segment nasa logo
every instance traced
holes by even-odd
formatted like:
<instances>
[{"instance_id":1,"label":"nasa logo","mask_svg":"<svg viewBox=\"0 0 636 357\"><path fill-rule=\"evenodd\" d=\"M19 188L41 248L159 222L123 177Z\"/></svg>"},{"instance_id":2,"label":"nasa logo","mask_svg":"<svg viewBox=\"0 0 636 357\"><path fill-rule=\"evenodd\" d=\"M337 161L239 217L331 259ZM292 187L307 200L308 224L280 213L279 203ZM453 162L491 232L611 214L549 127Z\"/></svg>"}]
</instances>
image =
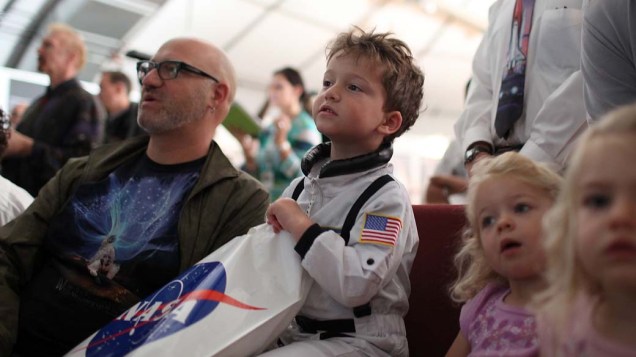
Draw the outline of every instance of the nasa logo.
<instances>
[{"instance_id":1,"label":"nasa logo","mask_svg":"<svg viewBox=\"0 0 636 357\"><path fill-rule=\"evenodd\" d=\"M86 356L102 356L107 355L122 356L143 345L175 333L199 321L215 310L219 303L225 303L242 309L253 310L263 310L263 308L256 307L245 304L225 295L226 281L226 272L221 262L209 262L195 265L176 279L167 284L154 294L142 300L97 332L86 347Z\"/></svg>"}]
</instances>

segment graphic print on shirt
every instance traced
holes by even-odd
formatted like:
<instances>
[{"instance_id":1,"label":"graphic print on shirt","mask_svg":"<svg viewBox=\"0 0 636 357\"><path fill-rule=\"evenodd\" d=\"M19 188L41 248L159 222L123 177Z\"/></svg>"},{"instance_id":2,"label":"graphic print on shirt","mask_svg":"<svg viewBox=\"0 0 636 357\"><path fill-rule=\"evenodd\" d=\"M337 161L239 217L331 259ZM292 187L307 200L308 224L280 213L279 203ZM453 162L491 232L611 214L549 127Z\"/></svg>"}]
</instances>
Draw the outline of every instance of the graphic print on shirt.
<instances>
[{"instance_id":1,"label":"graphic print on shirt","mask_svg":"<svg viewBox=\"0 0 636 357\"><path fill-rule=\"evenodd\" d=\"M116 237L114 235L110 235L102 241L100 248L94 256L89 262L88 269L91 275L96 277L105 275L109 279L113 279L119 269L119 264L115 264L115 252L114 245Z\"/></svg>"},{"instance_id":2,"label":"graphic print on shirt","mask_svg":"<svg viewBox=\"0 0 636 357\"><path fill-rule=\"evenodd\" d=\"M177 222L184 198L190 191L198 177L198 170L182 170L175 173L162 170L145 157L138 161L140 165L133 165L116 170L103 181L81 185L76 191L71 200L55 221L47 240L49 247L60 260L64 268L60 272L70 283L94 294L119 303L130 301L131 293L139 297L147 295L163 285L168 280L177 275L179 267Z\"/></svg>"}]
</instances>

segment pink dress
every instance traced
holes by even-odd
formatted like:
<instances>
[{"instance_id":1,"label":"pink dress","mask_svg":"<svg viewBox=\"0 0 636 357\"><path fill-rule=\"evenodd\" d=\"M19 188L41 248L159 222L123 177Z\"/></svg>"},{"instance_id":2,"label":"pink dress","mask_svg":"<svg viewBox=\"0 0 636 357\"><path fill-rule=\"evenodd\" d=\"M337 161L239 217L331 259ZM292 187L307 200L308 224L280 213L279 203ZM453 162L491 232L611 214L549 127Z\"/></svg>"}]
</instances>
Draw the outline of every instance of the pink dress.
<instances>
[{"instance_id":1,"label":"pink dress","mask_svg":"<svg viewBox=\"0 0 636 357\"><path fill-rule=\"evenodd\" d=\"M636 348L632 348L622 345L616 343L599 334L592 324L592 316L593 308L596 304L595 300L581 296L577 300L572 310L570 322L568 320L568 327L560 337L560 342L549 319L544 317L539 320L541 348L542 355L548 356L554 354L556 344L557 355L565 357L593 357L597 356L610 357L636 357Z\"/></svg>"},{"instance_id":2,"label":"pink dress","mask_svg":"<svg viewBox=\"0 0 636 357\"><path fill-rule=\"evenodd\" d=\"M508 305L503 302L504 297L510 292L508 287L495 284L489 284L463 306L460 315L460 331L469 342L471 349L469 356L538 356L539 344L536 329L536 322L533 314L523 308Z\"/></svg>"}]
</instances>

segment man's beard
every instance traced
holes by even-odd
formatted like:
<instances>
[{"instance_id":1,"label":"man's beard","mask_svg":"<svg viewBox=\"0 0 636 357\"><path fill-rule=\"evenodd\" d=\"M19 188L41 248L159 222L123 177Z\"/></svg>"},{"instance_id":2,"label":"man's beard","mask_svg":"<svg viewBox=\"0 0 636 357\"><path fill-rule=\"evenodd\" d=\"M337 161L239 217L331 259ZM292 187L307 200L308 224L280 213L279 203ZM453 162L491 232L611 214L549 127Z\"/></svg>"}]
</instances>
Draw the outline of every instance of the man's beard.
<instances>
[{"instance_id":1,"label":"man's beard","mask_svg":"<svg viewBox=\"0 0 636 357\"><path fill-rule=\"evenodd\" d=\"M190 111L185 110L179 113L175 108L169 108L163 107L153 118L151 113L144 113L143 108L139 108L138 125L149 134L157 134L167 132L183 126L195 121L203 118L205 114L206 108L196 108L195 103L190 103Z\"/></svg>"}]
</instances>

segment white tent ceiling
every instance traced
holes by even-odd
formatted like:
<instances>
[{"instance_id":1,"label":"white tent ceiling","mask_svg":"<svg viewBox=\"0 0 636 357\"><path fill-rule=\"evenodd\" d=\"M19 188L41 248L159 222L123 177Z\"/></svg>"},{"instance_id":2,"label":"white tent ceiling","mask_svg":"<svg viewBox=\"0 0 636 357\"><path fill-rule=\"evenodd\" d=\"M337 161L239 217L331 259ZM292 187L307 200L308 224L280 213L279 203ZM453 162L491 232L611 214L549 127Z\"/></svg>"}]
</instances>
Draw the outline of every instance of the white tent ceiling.
<instances>
[{"instance_id":1,"label":"white tent ceiling","mask_svg":"<svg viewBox=\"0 0 636 357\"><path fill-rule=\"evenodd\" d=\"M226 51L237 69L239 84L237 100L254 114L265 98L265 89L273 71L287 65L294 66L301 71L310 90L319 90L325 65L325 45L340 32L345 31L356 25L366 30L391 31L409 45L426 75L424 111L411 134L452 136L452 124L461 111L465 84L470 76L470 64L487 22L487 10L493 0L431 0L409 1L352 0L169 0L158 12L129 33L126 46L128 50L137 50L151 54L167 39L178 36L198 36L214 42Z\"/></svg>"}]
</instances>

